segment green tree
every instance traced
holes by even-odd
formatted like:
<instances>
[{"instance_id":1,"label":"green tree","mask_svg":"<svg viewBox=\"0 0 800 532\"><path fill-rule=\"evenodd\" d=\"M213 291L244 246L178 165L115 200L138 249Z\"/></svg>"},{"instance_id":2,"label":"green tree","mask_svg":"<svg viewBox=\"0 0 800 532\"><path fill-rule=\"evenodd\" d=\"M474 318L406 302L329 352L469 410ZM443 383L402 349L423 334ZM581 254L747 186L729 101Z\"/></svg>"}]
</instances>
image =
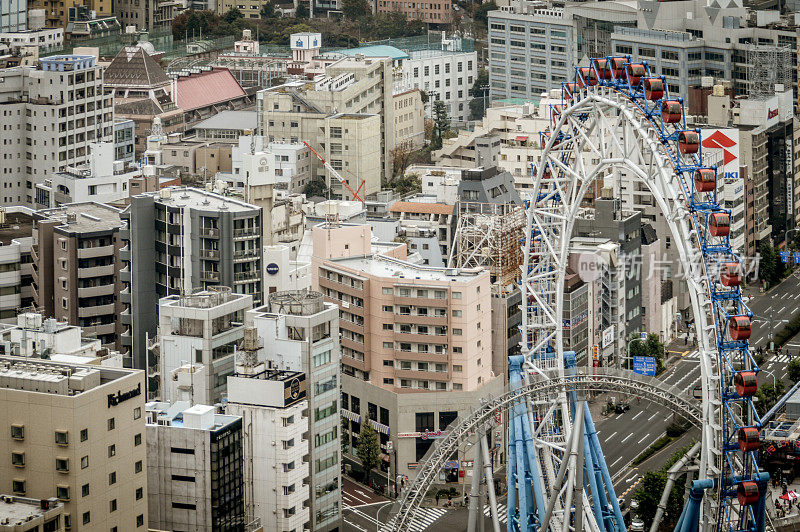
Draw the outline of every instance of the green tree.
<instances>
[{"instance_id":1,"label":"green tree","mask_svg":"<svg viewBox=\"0 0 800 532\"><path fill-rule=\"evenodd\" d=\"M489 79L488 72L484 69L480 69L474 83L470 89L470 94L473 98L469 104L469 120L479 120L485 115L485 105L486 101L485 97L488 90Z\"/></svg>"},{"instance_id":2,"label":"green tree","mask_svg":"<svg viewBox=\"0 0 800 532\"><path fill-rule=\"evenodd\" d=\"M665 346L659 339L658 335L654 333L650 333L644 341L637 339L630 342L628 353L629 360L627 361L629 365L632 364L632 357L636 356L653 357L656 362L656 374L660 373L664 370Z\"/></svg>"},{"instance_id":3,"label":"green tree","mask_svg":"<svg viewBox=\"0 0 800 532\"><path fill-rule=\"evenodd\" d=\"M370 12L370 8L368 2L365 0L342 0L342 11L345 17L351 20L357 20L367 16Z\"/></svg>"},{"instance_id":4,"label":"green tree","mask_svg":"<svg viewBox=\"0 0 800 532\"><path fill-rule=\"evenodd\" d=\"M308 19L310 14L308 5L301 1L299 1L295 13L295 18L300 19Z\"/></svg>"},{"instance_id":5,"label":"green tree","mask_svg":"<svg viewBox=\"0 0 800 532\"><path fill-rule=\"evenodd\" d=\"M631 495L639 504L638 515L643 519L646 530L650 527L667 480L667 472L671 466L687 453L691 445L675 452L660 470L645 472L640 487ZM680 516L684 505L683 498L686 476L682 475L677 480L668 500L662 525L666 528L672 529Z\"/></svg>"},{"instance_id":6,"label":"green tree","mask_svg":"<svg viewBox=\"0 0 800 532\"><path fill-rule=\"evenodd\" d=\"M498 8L497 4L493 0L488 2L484 2L475 8L473 17L475 21L484 24L482 25L487 25L488 21L488 12L493 10L497 10Z\"/></svg>"},{"instance_id":7,"label":"green tree","mask_svg":"<svg viewBox=\"0 0 800 532\"><path fill-rule=\"evenodd\" d=\"M260 17L265 20L267 19L271 19L276 17L276 13L274 5L272 1L264 3L260 11Z\"/></svg>"},{"instance_id":8,"label":"green tree","mask_svg":"<svg viewBox=\"0 0 800 532\"><path fill-rule=\"evenodd\" d=\"M369 484L370 476L371 472L379 463L381 451L377 432L372 428L370 423L366 421L362 426L359 436L356 449L358 458L360 459L365 475L365 483Z\"/></svg>"},{"instance_id":9,"label":"green tree","mask_svg":"<svg viewBox=\"0 0 800 532\"><path fill-rule=\"evenodd\" d=\"M398 177L393 180L392 185L393 190L401 197L412 193L420 193L422 190L421 183L421 179L417 174L411 173L410 174Z\"/></svg>"},{"instance_id":10,"label":"green tree","mask_svg":"<svg viewBox=\"0 0 800 532\"><path fill-rule=\"evenodd\" d=\"M439 150L442 146L442 135L450 129L450 121L445 103L441 100L435 100L433 107L433 111L434 133L431 145L431 150Z\"/></svg>"},{"instance_id":11,"label":"green tree","mask_svg":"<svg viewBox=\"0 0 800 532\"><path fill-rule=\"evenodd\" d=\"M758 275L761 280L766 281L768 286L778 283L783 277L785 273L785 266L781 261L779 256L771 244L767 242L763 242L759 249Z\"/></svg>"},{"instance_id":12,"label":"green tree","mask_svg":"<svg viewBox=\"0 0 800 532\"><path fill-rule=\"evenodd\" d=\"M224 14L224 20L229 24L233 24L236 20L244 18L244 16L241 11L237 8L232 8Z\"/></svg>"},{"instance_id":13,"label":"green tree","mask_svg":"<svg viewBox=\"0 0 800 532\"><path fill-rule=\"evenodd\" d=\"M308 198L316 196L326 197L328 192L327 187L324 180L320 178L315 178L308 182L303 189L303 192Z\"/></svg>"},{"instance_id":14,"label":"green tree","mask_svg":"<svg viewBox=\"0 0 800 532\"><path fill-rule=\"evenodd\" d=\"M790 361L787 367L787 376L793 383L797 383L800 379L800 359L795 358Z\"/></svg>"},{"instance_id":15,"label":"green tree","mask_svg":"<svg viewBox=\"0 0 800 532\"><path fill-rule=\"evenodd\" d=\"M343 416L341 419L341 448L342 454L346 454L350 452L350 445L349 420Z\"/></svg>"},{"instance_id":16,"label":"green tree","mask_svg":"<svg viewBox=\"0 0 800 532\"><path fill-rule=\"evenodd\" d=\"M756 405L756 409L759 415L765 414L769 409L773 407L783 394L785 389L783 381L778 380L774 386L771 384L763 384L756 393L757 400Z\"/></svg>"}]
</instances>

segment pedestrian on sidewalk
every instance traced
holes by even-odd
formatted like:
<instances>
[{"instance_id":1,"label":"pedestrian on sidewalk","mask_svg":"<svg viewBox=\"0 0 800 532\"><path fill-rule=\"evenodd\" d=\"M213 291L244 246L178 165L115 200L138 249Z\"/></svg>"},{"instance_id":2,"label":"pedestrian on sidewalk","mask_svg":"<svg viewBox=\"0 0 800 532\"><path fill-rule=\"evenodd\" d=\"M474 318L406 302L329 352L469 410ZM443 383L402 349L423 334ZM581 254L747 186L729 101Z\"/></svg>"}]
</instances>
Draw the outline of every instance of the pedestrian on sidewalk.
<instances>
[{"instance_id":1,"label":"pedestrian on sidewalk","mask_svg":"<svg viewBox=\"0 0 800 532\"><path fill-rule=\"evenodd\" d=\"M436 502L437 508L439 504L440 495L440 491L439 493L438 489L435 496Z\"/></svg>"}]
</instances>

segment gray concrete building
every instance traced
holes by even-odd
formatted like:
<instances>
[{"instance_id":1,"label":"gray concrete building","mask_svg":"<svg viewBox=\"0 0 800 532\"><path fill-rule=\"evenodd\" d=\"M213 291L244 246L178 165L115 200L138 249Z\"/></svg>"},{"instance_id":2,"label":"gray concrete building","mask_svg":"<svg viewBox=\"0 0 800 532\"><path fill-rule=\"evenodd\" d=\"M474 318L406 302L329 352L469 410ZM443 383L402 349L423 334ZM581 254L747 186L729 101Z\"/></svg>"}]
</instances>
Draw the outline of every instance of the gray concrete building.
<instances>
[{"instance_id":1,"label":"gray concrete building","mask_svg":"<svg viewBox=\"0 0 800 532\"><path fill-rule=\"evenodd\" d=\"M146 367L146 337L156 337L158 302L161 297L191 293L196 288L210 289L221 286L231 287L234 293L251 295L256 306L262 301L262 214L260 208L239 200L188 187L171 187L155 193L146 193L133 196L130 204L122 214L129 226L120 235L125 246L120 255L125 267L120 272L125 287L120 298L126 307L122 314L122 323L128 327L122 336L122 345L130 350L133 367L142 369Z\"/></svg>"},{"instance_id":2,"label":"gray concrete building","mask_svg":"<svg viewBox=\"0 0 800 532\"><path fill-rule=\"evenodd\" d=\"M27 0L4 0L0 5L0 33L25 31L27 28Z\"/></svg>"},{"instance_id":3,"label":"gray concrete building","mask_svg":"<svg viewBox=\"0 0 800 532\"><path fill-rule=\"evenodd\" d=\"M595 208L582 211L576 219L574 232L576 236L608 239L619 244L621 257L625 271L624 293L625 305L625 337L637 334L642 331L641 262L641 230L642 220L640 212L622 210L619 199L596 199Z\"/></svg>"},{"instance_id":4,"label":"gray concrete building","mask_svg":"<svg viewBox=\"0 0 800 532\"><path fill-rule=\"evenodd\" d=\"M146 404L146 441L148 460L147 468L149 528L159 530L245 530L242 425L242 417L215 413L214 407L203 405L190 406L188 402L169 403L152 402Z\"/></svg>"},{"instance_id":5,"label":"gray concrete building","mask_svg":"<svg viewBox=\"0 0 800 532\"><path fill-rule=\"evenodd\" d=\"M341 380L339 333L339 310L336 304L325 302L322 293L310 291L287 291L270 294L268 304L246 313L246 328L252 328L258 344L244 344L244 350L249 348L258 362L264 362L268 368L301 372L306 374L308 409L308 456L306 461L310 466L308 487L310 491L309 502L312 529L316 531L329 531L341 526L341 478L340 435L341 419L338 403Z\"/></svg>"}]
</instances>

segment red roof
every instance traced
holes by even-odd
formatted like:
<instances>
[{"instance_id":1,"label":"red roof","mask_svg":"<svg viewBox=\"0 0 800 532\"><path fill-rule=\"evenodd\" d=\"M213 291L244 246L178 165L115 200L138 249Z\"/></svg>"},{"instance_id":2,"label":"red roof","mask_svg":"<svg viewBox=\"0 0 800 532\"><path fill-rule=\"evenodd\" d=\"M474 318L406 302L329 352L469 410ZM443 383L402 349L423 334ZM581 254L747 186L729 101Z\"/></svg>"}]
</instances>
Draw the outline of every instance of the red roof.
<instances>
[{"instance_id":1,"label":"red roof","mask_svg":"<svg viewBox=\"0 0 800 532\"><path fill-rule=\"evenodd\" d=\"M212 70L179 77L177 78L176 87L173 99L178 107L188 111L231 100L247 94L227 68L213 68Z\"/></svg>"},{"instance_id":2,"label":"red roof","mask_svg":"<svg viewBox=\"0 0 800 532\"><path fill-rule=\"evenodd\" d=\"M396 202L389 208L390 212L404 212L415 213L438 214L453 214L454 206L446 204L436 203L410 202Z\"/></svg>"}]
</instances>

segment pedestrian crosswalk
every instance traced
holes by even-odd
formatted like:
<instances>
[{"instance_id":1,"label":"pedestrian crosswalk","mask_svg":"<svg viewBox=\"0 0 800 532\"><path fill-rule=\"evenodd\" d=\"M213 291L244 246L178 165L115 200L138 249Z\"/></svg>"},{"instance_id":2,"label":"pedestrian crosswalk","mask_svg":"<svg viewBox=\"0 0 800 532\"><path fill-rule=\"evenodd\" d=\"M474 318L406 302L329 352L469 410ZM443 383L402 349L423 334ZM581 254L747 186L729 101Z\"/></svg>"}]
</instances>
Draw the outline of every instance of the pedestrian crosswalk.
<instances>
[{"instance_id":1,"label":"pedestrian crosswalk","mask_svg":"<svg viewBox=\"0 0 800 532\"><path fill-rule=\"evenodd\" d=\"M767 362L775 362L785 364L790 362L794 358L798 355L791 355L787 353L783 353L777 356L774 356L768 359ZM699 351L692 351L681 358L687 360L699 360L700 356ZM740 358L739 354L736 358Z\"/></svg>"},{"instance_id":2,"label":"pedestrian crosswalk","mask_svg":"<svg viewBox=\"0 0 800 532\"><path fill-rule=\"evenodd\" d=\"M431 526L436 521L444 515L447 511L446 509L438 508L418 508L415 518L412 523L408 526L407 530L411 532L422 532ZM389 532L394 530L394 522L395 518L393 517L389 522L383 525L380 529L381 532Z\"/></svg>"},{"instance_id":3,"label":"pedestrian crosswalk","mask_svg":"<svg viewBox=\"0 0 800 532\"><path fill-rule=\"evenodd\" d=\"M504 504L499 504L499 502L497 506L498 510L498 521L501 523L507 523L507 506ZM486 505L483 509L483 514L487 517L491 517L491 510L490 506Z\"/></svg>"}]
</instances>

